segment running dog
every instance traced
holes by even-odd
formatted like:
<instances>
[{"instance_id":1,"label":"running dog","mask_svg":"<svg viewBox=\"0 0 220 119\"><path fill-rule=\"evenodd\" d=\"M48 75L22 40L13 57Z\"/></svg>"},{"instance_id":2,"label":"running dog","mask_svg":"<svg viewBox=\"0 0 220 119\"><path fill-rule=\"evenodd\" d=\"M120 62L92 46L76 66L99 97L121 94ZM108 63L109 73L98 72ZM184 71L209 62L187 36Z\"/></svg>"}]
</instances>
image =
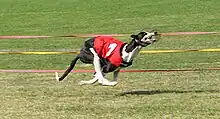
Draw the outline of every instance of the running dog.
<instances>
[{"instance_id":1,"label":"running dog","mask_svg":"<svg viewBox=\"0 0 220 119\"><path fill-rule=\"evenodd\" d=\"M119 72L121 68L130 66L131 65L133 60L139 53L142 48L147 46L151 44L156 41L157 32L144 32L142 31L135 35L131 35L131 39L132 38L130 43L126 43L119 40L115 38L106 36L99 36L91 38L86 41L85 42L84 47L81 49L79 54L72 61L70 65L61 77L59 77L57 71L56 73L56 77L57 81L62 81L71 71L74 67L78 59L80 59L83 63L92 64L94 65L95 72L94 74L94 78L90 80L86 81L80 81L80 85L87 84L92 84L98 81L99 84L109 86L113 86L117 84L118 76ZM113 72L113 81L110 81L105 78L105 74L110 72Z\"/></svg>"}]
</instances>

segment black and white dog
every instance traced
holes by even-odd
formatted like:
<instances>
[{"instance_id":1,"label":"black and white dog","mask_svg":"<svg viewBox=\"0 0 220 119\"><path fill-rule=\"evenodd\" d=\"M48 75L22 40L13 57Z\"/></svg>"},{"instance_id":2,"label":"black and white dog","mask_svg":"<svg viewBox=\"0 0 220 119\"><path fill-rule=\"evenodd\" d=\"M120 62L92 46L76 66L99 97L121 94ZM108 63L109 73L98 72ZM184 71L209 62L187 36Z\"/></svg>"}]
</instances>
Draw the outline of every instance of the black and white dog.
<instances>
[{"instance_id":1,"label":"black and white dog","mask_svg":"<svg viewBox=\"0 0 220 119\"><path fill-rule=\"evenodd\" d=\"M76 57L76 58L72 60L71 64L61 77L58 77L58 73L56 73L56 78L58 81L62 81L70 72L74 67L78 59L80 59L83 63L87 63L95 65L94 66L95 71L94 78L90 80L86 81L80 81L79 85L80 84L92 84L96 82L97 81L102 85L113 86L117 84L117 80L119 72L121 67L127 67L131 65L133 60L139 53L142 48L147 46L156 41L157 32L139 32L139 33L135 35L131 35L132 39L130 43L125 43L115 38L106 36L99 36L91 38L85 42L84 46L80 51L80 52ZM110 81L105 78L105 74L110 72L113 72L113 81Z\"/></svg>"}]
</instances>

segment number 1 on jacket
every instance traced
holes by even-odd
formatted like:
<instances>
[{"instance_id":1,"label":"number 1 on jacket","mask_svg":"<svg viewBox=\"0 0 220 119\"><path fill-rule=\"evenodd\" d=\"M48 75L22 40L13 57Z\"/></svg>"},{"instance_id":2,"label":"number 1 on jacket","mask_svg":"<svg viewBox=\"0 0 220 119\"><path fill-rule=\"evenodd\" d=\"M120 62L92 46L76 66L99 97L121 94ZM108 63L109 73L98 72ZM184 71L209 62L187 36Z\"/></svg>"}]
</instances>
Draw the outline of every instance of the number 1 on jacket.
<instances>
[{"instance_id":1,"label":"number 1 on jacket","mask_svg":"<svg viewBox=\"0 0 220 119\"><path fill-rule=\"evenodd\" d=\"M117 46L117 44L115 43L111 43L108 48L109 48L109 50L106 54L106 57L110 56L110 55L114 50Z\"/></svg>"}]
</instances>

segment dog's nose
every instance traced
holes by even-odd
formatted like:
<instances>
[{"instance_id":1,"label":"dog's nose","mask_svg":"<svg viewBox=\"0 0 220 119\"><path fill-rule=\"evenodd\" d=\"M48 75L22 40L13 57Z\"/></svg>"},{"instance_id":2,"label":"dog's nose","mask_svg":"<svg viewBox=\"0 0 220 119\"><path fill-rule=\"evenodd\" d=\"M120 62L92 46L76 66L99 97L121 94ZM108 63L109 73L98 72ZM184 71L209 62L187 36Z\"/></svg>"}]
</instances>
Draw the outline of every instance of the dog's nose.
<instances>
[{"instance_id":1,"label":"dog's nose","mask_svg":"<svg viewBox=\"0 0 220 119\"><path fill-rule=\"evenodd\" d=\"M154 31L154 35L157 35L159 33L155 32Z\"/></svg>"}]
</instances>

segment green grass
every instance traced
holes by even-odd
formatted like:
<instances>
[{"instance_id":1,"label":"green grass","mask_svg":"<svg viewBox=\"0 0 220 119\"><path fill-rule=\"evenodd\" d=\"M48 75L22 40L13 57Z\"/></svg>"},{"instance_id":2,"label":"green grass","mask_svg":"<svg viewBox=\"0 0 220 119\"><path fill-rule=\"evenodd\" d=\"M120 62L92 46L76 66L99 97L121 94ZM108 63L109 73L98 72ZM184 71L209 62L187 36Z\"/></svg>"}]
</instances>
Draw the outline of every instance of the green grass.
<instances>
[{"instance_id":1,"label":"green grass","mask_svg":"<svg viewBox=\"0 0 220 119\"><path fill-rule=\"evenodd\" d=\"M54 82L53 73L46 73L42 74L32 73L1 73L1 97L1 117L10 118L69 118L133 118L186 118L184 119L193 118L203 119L210 118L219 118L220 105L219 104L219 87L220 83L219 80L220 76L218 72L187 72L173 73L133 73L131 76L126 73L121 73L120 78L120 83L114 87L105 87L97 85L89 86L80 86L76 84L83 79L90 79L89 75L82 73L71 74L66 81L60 83ZM145 93L138 95L130 95L120 96L120 94L132 90L139 90L146 91ZM147 94L151 91L158 91L157 93Z\"/></svg>"},{"instance_id":2,"label":"green grass","mask_svg":"<svg viewBox=\"0 0 220 119\"><path fill-rule=\"evenodd\" d=\"M145 73L121 73L119 77L119 84L114 87L104 87L97 84L85 86L78 86L79 80L88 80L92 78L92 73L71 73L67 80L59 83L54 80L54 73L0 73L0 101L1 99L0 112L1 118L6 119L22 119L26 118L37 119L57 119L85 118L92 119L98 118L143 119L150 118L159 119L169 119L173 118L178 119L207 119L212 118L216 119L220 118L220 81L220 71L202 71L198 72L169 72L159 73L155 72ZM179 1L171 0L140 0L136 1L132 0L104 0L100 1L94 0L85 1L73 0L12 0L0 0L0 35L50 35L54 36L61 35L83 33L81 34L92 33L133 33L141 29L150 29L154 28L162 32L193 31L220 31L219 13L220 9L220 2L217 0L183 0ZM220 67L220 57L219 52L189 52L187 53L142 54L137 57L132 66L126 69L175 69ZM78 38L51 38L47 39L0 39L0 51L75 51L80 49L86 39ZM0 55L0 69L65 69L71 60L76 55ZM184 49L196 49L219 48L220 44L219 35L193 35L189 36L164 36L160 38L160 41L148 47L143 50ZM79 61L75 69L92 69L92 67L86 67ZM130 41L130 37L117 37L126 42ZM107 78L112 79L111 73ZM126 94L130 92L140 94Z\"/></svg>"}]
</instances>

